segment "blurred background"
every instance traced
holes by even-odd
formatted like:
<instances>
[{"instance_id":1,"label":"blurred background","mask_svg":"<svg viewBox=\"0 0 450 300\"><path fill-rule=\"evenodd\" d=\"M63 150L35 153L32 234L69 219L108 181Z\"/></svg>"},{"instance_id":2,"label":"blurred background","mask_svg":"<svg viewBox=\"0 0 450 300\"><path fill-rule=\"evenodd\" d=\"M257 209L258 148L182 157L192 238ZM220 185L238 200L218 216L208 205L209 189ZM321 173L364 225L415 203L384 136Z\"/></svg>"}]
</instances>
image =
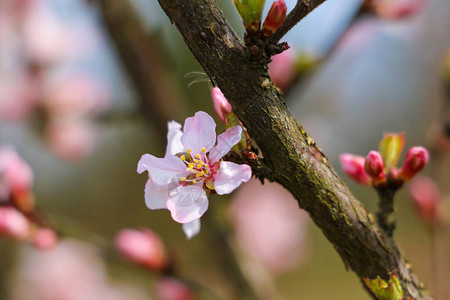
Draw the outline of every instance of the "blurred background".
<instances>
[{"instance_id":1,"label":"blurred background","mask_svg":"<svg viewBox=\"0 0 450 300\"><path fill-rule=\"evenodd\" d=\"M346 269L336 251L285 190L275 184L247 183L231 196L210 196L210 208L204 217L200 234L189 241L167 210L149 210L144 203L144 187L148 177L136 172L137 162L145 152L162 158L165 150L167 120L182 122L200 109L214 116L219 134L225 127L214 113L210 82L156 1L140 0L0 0L0 148L14 152L30 166L33 196L40 211L39 220L59 233L58 243L49 248L8 233L0 217L0 274L0 299L140 299L244 299L249 288L261 299L370 299L356 276ZM328 0L284 37L292 48L275 58L269 68L272 79L285 93L289 108L344 178L338 156L345 152L364 156L371 150L376 150L384 132L405 132L406 149L420 144L430 150L430 162L423 172L438 190L429 201L436 201L436 216L430 221L408 193L408 185L400 190L395 200L397 225L395 238L414 270L438 299L450 299L450 263L449 254L450 174L450 2L445 0ZM115 249L116 235L123 228L151 229L164 244L164 252L173 262L170 272L127 259ZM346 177L352 191L370 212L375 212L378 200L375 190L356 184ZM217 0L219 5L236 31L242 36L244 28L231 0ZM0 182L7 164L12 158L2 159L0 153ZM297 1L286 0L289 12ZM273 3L267 0L264 16Z\"/></svg>"}]
</instances>

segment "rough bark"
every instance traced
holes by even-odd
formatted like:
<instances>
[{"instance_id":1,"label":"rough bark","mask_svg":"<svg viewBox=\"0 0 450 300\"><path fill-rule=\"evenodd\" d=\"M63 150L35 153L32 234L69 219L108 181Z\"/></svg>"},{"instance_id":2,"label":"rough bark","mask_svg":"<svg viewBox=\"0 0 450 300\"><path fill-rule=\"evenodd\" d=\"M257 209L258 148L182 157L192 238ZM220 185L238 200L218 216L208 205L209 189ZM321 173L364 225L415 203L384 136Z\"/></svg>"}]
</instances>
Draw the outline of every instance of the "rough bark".
<instances>
[{"instance_id":1,"label":"rough bark","mask_svg":"<svg viewBox=\"0 0 450 300\"><path fill-rule=\"evenodd\" d=\"M277 181L290 191L298 201L300 207L308 211L311 217L339 253L347 268L351 269L361 278L374 278L379 276L387 280L392 273L398 274L406 297L412 296L416 299L425 299L427 293L420 282L412 273L395 243L377 226L375 220L355 198L327 161L325 156L287 109L282 93L272 84L267 73L266 58L251 56L212 0L158 0L164 10L183 36L187 44L210 78L222 91L262 152L265 161L272 170L271 179ZM310 11L322 1L302 1Z\"/></svg>"}]
</instances>

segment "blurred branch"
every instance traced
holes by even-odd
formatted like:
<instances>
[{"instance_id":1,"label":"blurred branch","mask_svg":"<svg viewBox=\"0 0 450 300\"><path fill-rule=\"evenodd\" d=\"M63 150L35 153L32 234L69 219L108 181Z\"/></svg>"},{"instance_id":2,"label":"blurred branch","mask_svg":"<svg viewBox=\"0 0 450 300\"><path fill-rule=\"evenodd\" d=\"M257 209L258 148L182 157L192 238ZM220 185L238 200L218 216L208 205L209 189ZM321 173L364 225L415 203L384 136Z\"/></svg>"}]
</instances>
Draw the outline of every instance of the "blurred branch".
<instances>
[{"instance_id":1,"label":"blurred branch","mask_svg":"<svg viewBox=\"0 0 450 300\"><path fill-rule=\"evenodd\" d=\"M305 17L313 10L326 0L297 0L297 4L293 9L287 16L285 21L278 29L269 39L269 44L277 44L285 34L289 31L299 22Z\"/></svg>"},{"instance_id":2,"label":"blurred branch","mask_svg":"<svg viewBox=\"0 0 450 300\"><path fill-rule=\"evenodd\" d=\"M128 72L137 91L141 106L148 120L155 124L158 132L160 132L163 138L158 140L164 141L167 127L167 121L174 119L182 119L183 106L182 105L181 97L178 91L176 81L163 62L162 56L157 46L154 41L155 37L142 22L136 13L135 9L129 1L125 0L98 0L101 6L102 16L126 69Z\"/></svg>"},{"instance_id":3,"label":"blurred branch","mask_svg":"<svg viewBox=\"0 0 450 300\"><path fill-rule=\"evenodd\" d=\"M160 4L181 33L192 52L213 82L219 87L232 105L233 109L258 145L266 161L273 170L272 178L288 189L297 200L300 206L308 211L311 217L339 253L346 266L354 271L359 277L372 279L378 276L386 280L395 272L398 276L406 298L425 299L426 292L423 286L411 272L396 244L379 228L374 219L353 196L346 185L337 175L313 140L302 128L287 109L282 95L269 79L266 65L249 58L241 41L212 0L159 0ZM310 11L318 2L310 2L303 15ZM260 61L268 61L263 56Z\"/></svg>"}]
</instances>

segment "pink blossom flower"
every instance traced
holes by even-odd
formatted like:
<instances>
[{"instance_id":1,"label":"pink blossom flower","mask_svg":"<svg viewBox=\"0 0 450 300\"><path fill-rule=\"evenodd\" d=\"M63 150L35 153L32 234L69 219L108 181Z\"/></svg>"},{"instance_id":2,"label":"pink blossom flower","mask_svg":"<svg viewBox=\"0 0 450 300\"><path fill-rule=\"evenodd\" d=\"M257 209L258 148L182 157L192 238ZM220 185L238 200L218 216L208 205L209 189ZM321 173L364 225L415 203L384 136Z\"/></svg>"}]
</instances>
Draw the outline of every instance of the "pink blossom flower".
<instances>
[{"instance_id":1,"label":"pink blossom flower","mask_svg":"<svg viewBox=\"0 0 450 300\"><path fill-rule=\"evenodd\" d=\"M215 192L220 195L229 194L251 178L251 168L247 165L239 165L232 162L221 160L241 138L242 128L238 126L230 128L217 137L217 145L213 146L216 142L215 121L206 113L201 111L185 120L184 128L181 132L181 125L173 121L169 123L168 142L165 158L158 158L149 154L144 154L138 164L137 172L141 173L147 170L149 174L149 180L146 185L145 194L147 206L151 209L158 209L167 208L171 213L172 218L179 223L190 224L189 229L200 226L198 222L192 223L200 218L206 211L208 207L208 201L207 194ZM186 233L190 230L184 228Z\"/></svg>"},{"instance_id":2,"label":"pink blossom flower","mask_svg":"<svg viewBox=\"0 0 450 300\"><path fill-rule=\"evenodd\" d=\"M441 197L438 187L434 181L429 178L425 177L419 177L412 181L408 188L409 193L412 199L414 204L423 220L428 223L433 224L438 218L438 208Z\"/></svg>"},{"instance_id":3,"label":"pink blossom flower","mask_svg":"<svg viewBox=\"0 0 450 300\"><path fill-rule=\"evenodd\" d=\"M53 229L47 228L38 228L34 234L33 241L33 245L37 248L43 250L50 250L54 248L57 244L58 242L58 238L57 234Z\"/></svg>"},{"instance_id":4,"label":"pink blossom flower","mask_svg":"<svg viewBox=\"0 0 450 300\"><path fill-rule=\"evenodd\" d=\"M365 159L364 157L347 153L340 154L340 160L344 173L360 184L370 186L371 182L371 178L368 175L365 170Z\"/></svg>"},{"instance_id":5,"label":"pink blossom flower","mask_svg":"<svg viewBox=\"0 0 450 300\"><path fill-rule=\"evenodd\" d=\"M306 227L308 220L307 213L299 209L297 203L290 193L278 184L266 182L263 186L258 180L252 180L237 192L233 199L231 207L231 215L238 243L249 256L255 259L272 272L281 273L297 267L305 256L306 244Z\"/></svg>"},{"instance_id":6,"label":"pink blossom flower","mask_svg":"<svg viewBox=\"0 0 450 300\"><path fill-rule=\"evenodd\" d=\"M213 87L212 92L212 97L215 111L217 115L223 123L226 123L227 115L232 111L232 107L231 106L221 91L218 87Z\"/></svg>"},{"instance_id":7,"label":"pink blossom flower","mask_svg":"<svg viewBox=\"0 0 450 300\"><path fill-rule=\"evenodd\" d=\"M9 207L0 207L0 235L4 235L12 238L18 240L22 240L27 239L31 232L30 222L18 211L15 208L7 206Z\"/></svg>"},{"instance_id":8,"label":"pink blossom flower","mask_svg":"<svg viewBox=\"0 0 450 300\"><path fill-rule=\"evenodd\" d=\"M272 57L272 62L268 66L268 72L272 80L277 87L284 91L289 87L295 78L296 72L295 53L293 49L289 49L279 54Z\"/></svg>"},{"instance_id":9,"label":"pink blossom flower","mask_svg":"<svg viewBox=\"0 0 450 300\"><path fill-rule=\"evenodd\" d=\"M161 271L168 265L168 259L164 245L160 238L152 231L148 229L135 230L133 229L122 229L117 235L115 241L116 247L121 254L126 258L135 263L146 267L152 270Z\"/></svg>"},{"instance_id":10,"label":"pink blossom flower","mask_svg":"<svg viewBox=\"0 0 450 300\"><path fill-rule=\"evenodd\" d=\"M371 5L376 14L383 18L390 19L400 19L410 17L415 15L419 13L425 9L427 4L427 0L372 0L370 5Z\"/></svg>"},{"instance_id":11,"label":"pink blossom flower","mask_svg":"<svg viewBox=\"0 0 450 300\"><path fill-rule=\"evenodd\" d=\"M184 283L177 279L168 277L167 278L163 278L157 281L156 286L156 292L159 298L166 300L193 300L195 299L193 291Z\"/></svg>"}]
</instances>

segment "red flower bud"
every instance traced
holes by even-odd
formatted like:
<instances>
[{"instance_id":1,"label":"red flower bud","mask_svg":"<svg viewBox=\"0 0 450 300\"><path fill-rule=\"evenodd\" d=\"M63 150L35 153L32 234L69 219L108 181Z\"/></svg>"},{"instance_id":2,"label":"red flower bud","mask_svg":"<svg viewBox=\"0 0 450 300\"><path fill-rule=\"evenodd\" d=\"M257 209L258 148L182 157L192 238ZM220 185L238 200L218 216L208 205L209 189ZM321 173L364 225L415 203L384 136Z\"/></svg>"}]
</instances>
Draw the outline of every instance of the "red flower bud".
<instances>
[{"instance_id":1,"label":"red flower bud","mask_svg":"<svg viewBox=\"0 0 450 300\"><path fill-rule=\"evenodd\" d=\"M400 178L406 181L411 179L413 177L428 163L429 157L428 151L423 147L417 146L409 149L406 155L404 163L402 169L400 173Z\"/></svg>"},{"instance_id":2,"label":"red flower bud","mask_svg":"<svg viewBox=\"0 0 450 300\"><path fill-rule=\"evenodd\" d=\"M437 219L438 205L441 198L439 190L437 186L434 181L426 177L419 177L410 183L408 190L414 204L423 220L429 223L434 223Z\"/></svg>"},{"instance_id":3,"label":"red flower bud","mask_svg":"<svg viewBox=\"0 0 450 300\"><path fill-rule=\"evenodd\" d=\"M371 182L371 179L365 171L365 159L364 157L346 153L340 154L340 160L344 173L350 177L357 182L364 185L370 186Z\"/></svg>"},{"instance_id":4,"label":"red flower bud","mask_svg":"<svg viewBox=\"0 0 450 300\"><path fill-rule=\"evenodd\" d=\"M382 157L380 153L376 151L370 151L365 160L365 172L373 179L375 183L377 183L385 181L384 166Z\"/></svg>"},{"instance_id":5,"label":"red flower bud","mask_svg":"<svg viewBox=\"0 0 450 300\"><path fill-rule=\"evenodd\" d=\"M278 0L273 3L262 26L262 32L264 36L269 36L273 34L284 22L286 18L287 8L285 3L284 0Z\"/></svg>"}]
</instances>

